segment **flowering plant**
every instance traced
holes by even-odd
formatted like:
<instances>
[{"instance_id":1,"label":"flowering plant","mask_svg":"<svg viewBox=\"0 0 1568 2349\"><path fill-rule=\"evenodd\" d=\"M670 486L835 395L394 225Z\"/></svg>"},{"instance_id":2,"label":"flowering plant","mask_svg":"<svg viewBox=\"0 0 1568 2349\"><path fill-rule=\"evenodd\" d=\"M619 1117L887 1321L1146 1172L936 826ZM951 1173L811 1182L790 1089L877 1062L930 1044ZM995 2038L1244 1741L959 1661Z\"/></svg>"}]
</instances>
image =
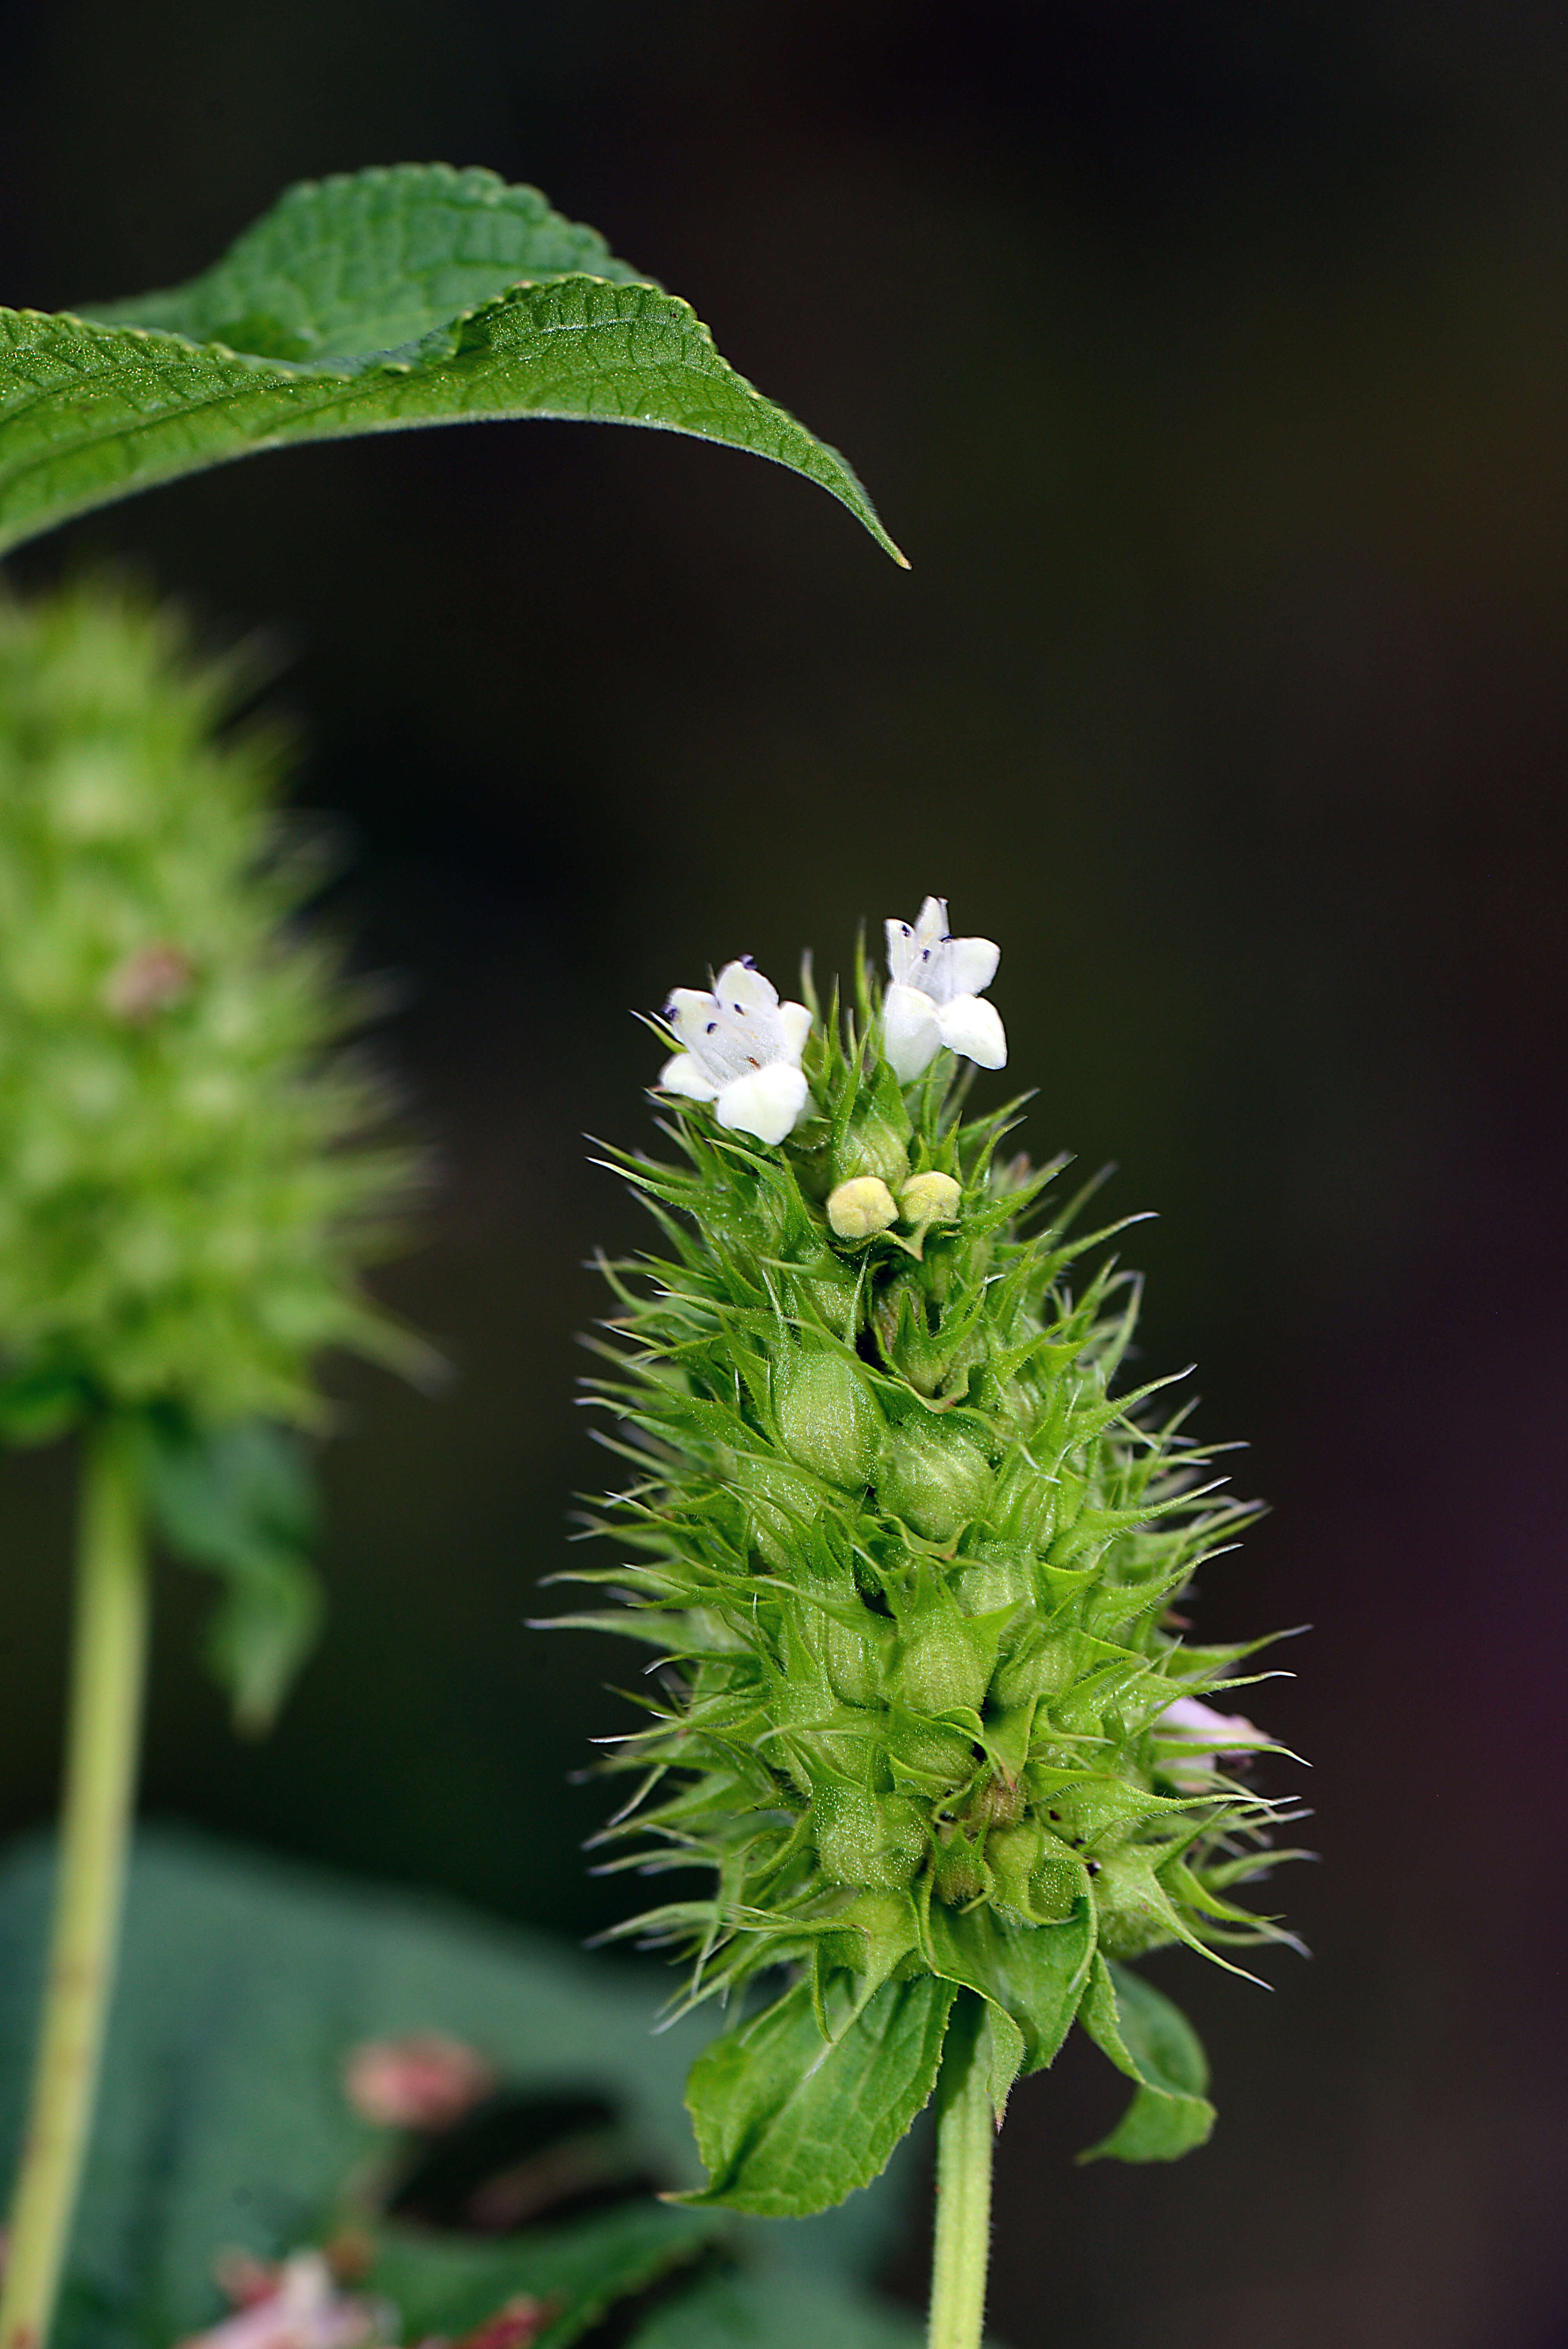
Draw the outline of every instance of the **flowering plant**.
<instances>
[{"instance_id":1,"label":"flowering plant","mask_svg":"<svg viewBox=\"0 0 1568 2349\"><path fill-rule=\"evenodd\" d=\"M244 1727L267 1725L315 1630L320 1597L304 1557L313 1510L294 1429L321 1421L314 1358L330 1345L416 1367L423 1351L368 1304L356 1277L381 1245L408 1169L397 1152L366 1144L381 1102L335 1046L355 1009L320 951L286 935L314 868L278 837L265 800L274 761L263 740L212 741L236 679L188 660L168 619L76 595L35 616L0 605L0 1443L82 1432L85 1466L60 1880L27 2128L5 2242L0 2349L46 2349L77 2200L108 2000L135 1772L148 1619L147 1532L223 1579L210 1652ZM111 500L262 449L429 424L545 415L685 431L781 462L835 495L897 563L904 562L845 460L731 369L692 310L529 187L435 163L370 171L294 186L211 267L183 285L54 316L0 307L0 552ZM687 1083L749 1131L788 1130L800 1054L787 1016L740 991L742 1028L692 1052ZM278 2291L287 2319L321 2317L318 2272L306 2264Z\"/></svg>"},{"instance_id":2,"label":"flowering plant","mask_svg":"<svg viewBox=\"0 0 1568 2349\"><path fill-rule=\"evenodd\" d=\"M861 958L851 1007L785 1006L748 963L727 965L711 999L682 990L665 1015L684 1050L662 1073L678 1165L614 1154L660 1226L656 1251L605 1268L618 1305L603 1340L617 1368L595 1385L634 1474L592 1521L622 1558L573 1578L608 1586L618 1605L572 1618L646 1641L660 1659L646 1725L618 1742L605 1769L634 1776L631 1798L599 1839L612 1868L709 1879L618 1929L683 1955L690 1969L680 2005L725 2001L733 2019L694 2064L687 2096L709 2182L698 2198L772 2217L817 2211L873 2178L935 2089L941 2186L932 2339L951 2345L979 2339L989 2137L1017 2077L1049 2065L1076 2019L1135 2086L1130 2108L1093 2153L1129 2160L1173 2159L1210 2134L1206 2062L1189 2023L1132 1961L1178 1941L1226 1965L1228 1949L1288 1938L1232 1895L1264 1873L1278 1809L1238 1774L1265 1736L1204 1702L1236 1683L1249 1647L1191 1643L1175 1604L1255 1511L1224 1494L1161 1380L1115 1392L1132 1344L1140 1287L1110 1260L1074 1272L1119 1226L1075 1230L1088 1193L1051 1205L1063 1165L1003 1154L1017 1106L965 1118L964 1060L1001 1066L1006 1041L984 990L999 960L988 941L949 937L944 904L929 898L916 925L890 923L886 991ZM753 1074L738 1074L749 1039L769 1045Z\"/></svg>"}]
</instances>

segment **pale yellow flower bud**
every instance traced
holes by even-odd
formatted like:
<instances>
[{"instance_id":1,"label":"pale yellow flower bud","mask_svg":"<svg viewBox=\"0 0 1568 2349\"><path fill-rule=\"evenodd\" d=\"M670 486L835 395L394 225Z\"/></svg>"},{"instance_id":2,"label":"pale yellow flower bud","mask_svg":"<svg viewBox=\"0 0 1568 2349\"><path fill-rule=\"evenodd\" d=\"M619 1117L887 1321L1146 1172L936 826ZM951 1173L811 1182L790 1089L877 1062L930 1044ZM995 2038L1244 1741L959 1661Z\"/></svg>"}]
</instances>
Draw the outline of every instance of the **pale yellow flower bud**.
<instances>
[{"instance_id":1,"label":"pale yellow flower bud","mask_svg":"<svg viewBox=\"0 0 1568 2349\"><path fill-rule=\"evenodd\" d=\"M955 1220L962 1196L962 1187L954 1178L941 1171L932 1170L915 1175L901 1186L899 1196L901 1219L909 1225L919 1226Z\"/></svg>"},{"instance_id":2,"label":"pale yellow flower bud","mask_svg":"<svg viewBox=\"0 0 1568 2349\"><path fill-rule=\"evenodd\" d=\"M898 1218L899 1209L887 1185L878 1176L861 1176L839 1185L827 1200L827 1216L831 1229L840 1238L852 1240L870 1237L889 1228Z\"/></svg>"}]
</instances>

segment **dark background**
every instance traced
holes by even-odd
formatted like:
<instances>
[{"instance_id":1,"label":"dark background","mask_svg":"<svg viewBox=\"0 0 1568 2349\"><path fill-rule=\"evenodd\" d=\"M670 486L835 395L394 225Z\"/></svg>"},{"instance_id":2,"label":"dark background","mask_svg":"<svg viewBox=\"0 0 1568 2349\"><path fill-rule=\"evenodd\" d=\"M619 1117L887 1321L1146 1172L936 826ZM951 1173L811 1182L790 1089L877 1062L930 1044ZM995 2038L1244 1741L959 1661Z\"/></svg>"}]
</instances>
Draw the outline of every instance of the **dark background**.
<instances>
[{"instance_id":1,"label":"dark background","mask_svg":"<svg viewBox=\"0 0 1568 2349\"><path fill-rule=\"evenodd\" d=\"M1254 1712L1309 1755L1322 1868L1295 1870L1287 1899L1316 1956L1276 1963L1271 1997L1177 1957L1160 1965L1210 2040L1223 2117L1213 2147L1171 2172L1069 2167L1119 2101L1102 2065L1073 2057L1019 2093L1001 2150L995 2326L1017 2349L1543 2349L1568 2342L1562 2011L1563 1209L1563 766L1568 568L1568 25L1554 7L976 0L971 6L308 0L244 12L174 0L41 0L9 21L0 178L0 295L45 308L181 279L298 176L433 155L531 180L695 303L734 362L851 455L916 567L900 574L819 492L757 462L665 437L556 426L477 427L275 456L150 495L26 549L9 568L25 587L104 555L130 555L220 633L268 623L294 652L282 696L308 735L301 798L348 818L357 858L333 909L406 993L382 1044L444 1166L429 1245L383 1285L448 1350L459 1376L436 1402L345 1373L345 1436L330 1455L332 1637L270 1745L237 1748L191 1659L203 1588L172 1574L164 1588L148 1773L149 1806L350 1868L439 1887L575 1933L614 1913L575 1852L602 1798L566 1785L624 1657L521 1629L537 1576L562 1563L568 1496L599 1472L571 1396L597 1292L581 1259L638 1226L580 1136L643 1141L654 1047L627 1013L740 949L784 979L804 938L841 963L857 924L945 890L958 927L996 936L1014 1077L1039 1087L1033 1141L1120 1162L1117 1205L1162 1210L1140 1233L1150 1371L1200 1358L1204 1427L1253 1439L1242 1473L1277 1512L1208 1582L1204 1628L1229 1636L1312 1621ZM0 1804L15 1826L44 1817L54 1794L67 1464L42 1456L4 1467L7 1571Z\"/></svg>"}]
</instances>

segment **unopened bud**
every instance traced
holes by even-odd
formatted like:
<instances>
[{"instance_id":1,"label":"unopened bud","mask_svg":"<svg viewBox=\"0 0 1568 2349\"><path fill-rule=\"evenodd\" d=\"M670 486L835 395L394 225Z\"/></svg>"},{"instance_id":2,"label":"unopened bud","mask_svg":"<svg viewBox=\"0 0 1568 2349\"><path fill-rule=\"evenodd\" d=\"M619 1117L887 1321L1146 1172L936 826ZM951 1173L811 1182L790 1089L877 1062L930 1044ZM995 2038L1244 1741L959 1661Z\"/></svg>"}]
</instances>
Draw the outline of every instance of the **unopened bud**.
<instances>
[{"instance_id":1,"label":"unopened bud","mask_svg":"<svg viewBox=\"0 0 1568 2349\"><path fill-rule=\"evenodd\" d=\"M928 1839L923 1814L913 1799L894 1795L876 1796L857 1786L838 1784L819 1787L812 1814L820 1858L824 1873L838 1882L879 1890L900 1890L910 1883L925 1854Z\"/></svg>"},{"instance_id":2,"label":"unopened bud","mask_svg":"<svg viewBox=\"0 0 1568 2349\"><path fill-rule=\"evenodd\" d=\"M952 1906L964 1907L979 1899L989 1889L987 1871L978 1843L972 1842L961 1828L950 1836L935 1856L933 1887L936 1898Z\"/></svg>"},{"instance_id":3,"label":"unopened bud","mask_svg":"<svg viewBox=\"0 0 1568 2349\"><path fill-rule=\"evenodd\" d=\"M978 1513L994 1480L986 1458L961 1430L924 1418L906 1423L883 1460L876 1478L879 1506L932 1540L948 1541Z\"/></svg>"},{"instance_id":4,"label":"unopened bud","mask_svg":"<svg viewBox=\"0 0 1568 2349\"><path fill-rule=\"evenodd\" d=\"M991 1673L980 1642L965 1619L953 1611L943 1609L920 1613L903 1634L893 1679L897 1693L914 1713L934 1715L956 1708L978 1712L984 1703Z\"/></svg>"},{"instance_id":5,"label":"unopened bud","mask_svg":"<svg viewBox=\"0 0 1568 2349\"><path fill-rule=\"evenodd\" d=\"M779 1435L793 1459L841 1487L852 1488L866 1484L875 1462L883 1424L880 1411L855 1367L842 1354L803 1351L792 1342L775 1368L773 1390Z\"/></svg>"},{"instance_id":6,"label":"unopened bud","mask_svg":"<svg viewBox=\"0 0 1568 2349\"><path fill-rule=\"evenodd\" d=\"M887 1184L876 1175L862 1175L839 1185L827 1200L827 1216L831 1229L842 1240L866 1239L889 1228L898 1218L899 1210Z\"/></svg>"},{"instance_id":7,"label":"unopened bud","mask_svg":"<svg viewBox=\"0 0 1568 2349\"><path fill-rule=\"evenodd\" d=\"M962 1197L962 1187L953 1176L934 1169L914 1175L899 1189L900 1218L911 1226L955 1220Z\"/></svg>"}]
</instances>

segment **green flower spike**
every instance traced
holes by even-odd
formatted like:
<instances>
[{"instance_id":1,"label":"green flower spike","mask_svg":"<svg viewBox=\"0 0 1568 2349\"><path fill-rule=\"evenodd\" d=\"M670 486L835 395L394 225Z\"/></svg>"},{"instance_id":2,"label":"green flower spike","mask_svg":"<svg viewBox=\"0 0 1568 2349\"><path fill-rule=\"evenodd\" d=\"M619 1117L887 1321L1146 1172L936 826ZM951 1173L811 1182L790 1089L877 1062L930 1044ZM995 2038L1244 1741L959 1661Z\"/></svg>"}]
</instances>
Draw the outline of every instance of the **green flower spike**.
<instances>
[{"instance_id":1,"label":"green flower spike","mask_svg":"<svg viewBox=\"0 0 1568 2349\"><path fill-rule=\"evenodd\" d=\"M861 963L850 1016L816 1007L798 1054L805 1092L766 1138L724 1109L667 1102L680 1165L615 1154L662 1231L658 1252L606 1268L620 1306L603 1343L619 1369L595 1384L634 1475L593 1521L624 1562L573 1578L609 1586L620 1606L568 1619L645 1640L663 1660L647 1721L603 1767L636 1775L631 1801L600 1838L613 1867L710 1880L618 1929L685 1955L691 1972L681 2007L720 1998L734 2019L695 2064L687 2096L710 2183L698 2198L774 2217L811 2213L873 2178L943 2076L939 2127L970 2132L976 2094L999 2121L1014 2079L1049 2064L1076 2018L1136 2086L1131 2108L1095 2154L1168 2160L1203 2142L1212 2123L1202 2053L1183 2017L1130 1962L1176 1941L1206 1955L1289 1937L1231 1897L1266 1868L1277 1811L1237 1774L1264 1736L1204 1701L1235 1684L1247 1648L1188 1644L1176 1604L1255 1510L1225 1495L1157 1381L1113 1393L1132 1342L1139 1284L1111 1261L1073 1276L1118 1226L1075 1235L1077 1200L1048 1205L1062 1165L999 1155L1016 1109L965 1120L956 1050L992 1067L1006 1058L1002 1023L979 996L998 959L988 941L950 939L942 902L929 899L918 925L891 924L887 994ZM684 992L675 1002L688 1052L718 1000Z\"/></svg>"}]
</instances>

